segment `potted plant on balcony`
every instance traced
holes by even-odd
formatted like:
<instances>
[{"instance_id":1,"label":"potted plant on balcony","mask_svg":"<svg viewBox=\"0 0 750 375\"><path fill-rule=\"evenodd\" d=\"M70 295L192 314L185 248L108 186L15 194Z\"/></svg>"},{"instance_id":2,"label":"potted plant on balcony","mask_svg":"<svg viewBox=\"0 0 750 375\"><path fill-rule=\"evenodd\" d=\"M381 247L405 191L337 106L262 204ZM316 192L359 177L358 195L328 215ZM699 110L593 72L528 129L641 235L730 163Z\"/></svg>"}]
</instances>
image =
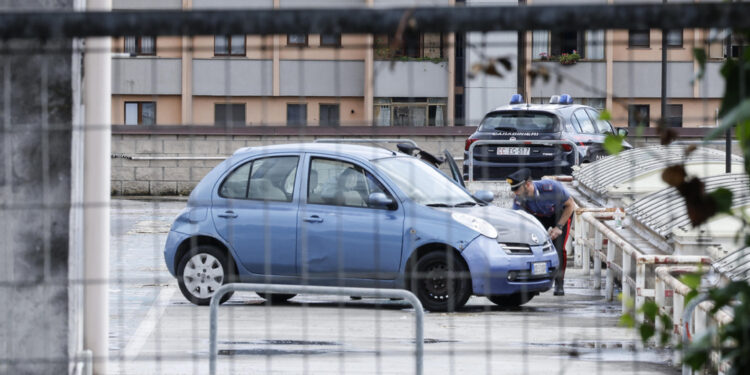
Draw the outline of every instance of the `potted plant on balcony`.
<instances>
[{"instance_id":1,"label":"potted plant on balcony","mask_svg":"<svg viewBox=\"0 0 750 375\"><path fill-rule=\"evenodd\" d=\"M581 59L581 56L576 52L578 51L574 50L570 54L566 53L563 53L559 58L559 62L563 65L572 65L576 63L577 61Z\"/></svg>"}]
</instances>

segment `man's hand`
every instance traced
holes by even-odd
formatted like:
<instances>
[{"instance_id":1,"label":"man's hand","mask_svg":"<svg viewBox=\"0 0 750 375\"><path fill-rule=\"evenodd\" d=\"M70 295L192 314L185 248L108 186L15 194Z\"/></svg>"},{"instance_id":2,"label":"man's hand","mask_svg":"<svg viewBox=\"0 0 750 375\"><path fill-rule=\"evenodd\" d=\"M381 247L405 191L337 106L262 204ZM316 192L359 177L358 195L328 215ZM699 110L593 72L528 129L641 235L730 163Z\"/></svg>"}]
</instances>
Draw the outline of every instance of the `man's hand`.
<instances>
[{"instance_id":1,"label":"man's hand","mask_svg":"<svg viewBox=\"0 0 750 375\"><path fill-rule=\"evenodd\" d=\"M562 234L562 230L556 227L552 227L548 229L548 233L551 239L554 240Z\"/></svg>"}]
</instances>

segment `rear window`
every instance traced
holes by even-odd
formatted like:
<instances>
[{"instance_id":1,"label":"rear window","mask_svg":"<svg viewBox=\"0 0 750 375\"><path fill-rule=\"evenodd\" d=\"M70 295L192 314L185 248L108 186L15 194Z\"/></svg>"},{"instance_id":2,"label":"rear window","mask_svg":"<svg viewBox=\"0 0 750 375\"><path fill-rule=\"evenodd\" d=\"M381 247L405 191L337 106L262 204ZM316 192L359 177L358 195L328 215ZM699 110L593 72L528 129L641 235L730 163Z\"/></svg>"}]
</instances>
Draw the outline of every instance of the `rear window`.
<instances>
[{"instance_id":1,"label":"rear window","mask_svg":"<svg viewBox=\"0 0 750 375\"><path fill-rule=\"evenodd\" d=\"M487 132L529 132L546 133L558 131L558 120L556 116L552 114L544 112L520 111L505 111L501 112L494 112L487 114L480 125L480 131Z\"/></svg>"}]
</instances>

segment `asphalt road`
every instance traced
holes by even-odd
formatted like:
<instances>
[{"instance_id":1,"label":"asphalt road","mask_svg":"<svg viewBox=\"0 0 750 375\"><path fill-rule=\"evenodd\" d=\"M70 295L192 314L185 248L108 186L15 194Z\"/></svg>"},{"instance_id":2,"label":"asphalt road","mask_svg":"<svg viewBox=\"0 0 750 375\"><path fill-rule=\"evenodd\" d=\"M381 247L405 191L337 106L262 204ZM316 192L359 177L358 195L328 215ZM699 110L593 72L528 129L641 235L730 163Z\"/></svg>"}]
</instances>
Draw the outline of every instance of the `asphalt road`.
<instances>
[{"instance_id":1,"label":"asphalt road","mask_svg":"<svg viewBox=\"0 0 750 375\"><path fill-rule=\"evenodd\" d=\"M424 374L678 374L678 370L670 365L670 353L641 348L634 331L617 325L620 314L620 302L606 303L600 292L589 289L590 280L577 269L568 269L565 297L554 297L549 291L519 309L503 310L482 297L472 297L462 311L455 313L425 313L425 344ZM284 304L271 306L253 293L237 293L219 309L219 373L308 374L414 374L414 314L407 302L384 299L351 300L347 297L307 295L298 296ZM206 374L208 370L209 308L191 305L182 296L164 264L162 253L169 225L185 203L178 201L150 201L114 200L112 210L110 313L110 372L117 374Z\"/></svg>"}]
</instances>

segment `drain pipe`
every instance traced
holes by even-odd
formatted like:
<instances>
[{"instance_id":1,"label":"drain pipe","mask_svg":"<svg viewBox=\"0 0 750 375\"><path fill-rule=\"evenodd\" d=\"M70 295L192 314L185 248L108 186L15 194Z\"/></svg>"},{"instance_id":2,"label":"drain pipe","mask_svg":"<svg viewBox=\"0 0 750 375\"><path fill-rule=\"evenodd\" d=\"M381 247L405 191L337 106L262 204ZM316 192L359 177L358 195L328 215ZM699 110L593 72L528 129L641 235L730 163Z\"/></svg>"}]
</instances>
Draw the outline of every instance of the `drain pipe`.
<instances>
[{"instance_id":1,"label":"drain pipe","mask_svg":"<svg viewBox=\"0 0 750 375\"><path fill-rule=\"evenodd\" d=\"M90 350L93 356L93 374L108 374L109 318L108 291L109 267L109 229L111 129L111 37L98 37L85 39L84 64L84 186L83 210L84 228L84 349ZM86 11L112 11L112 0L86 0Z\"/></svg>"}]
</instances>

